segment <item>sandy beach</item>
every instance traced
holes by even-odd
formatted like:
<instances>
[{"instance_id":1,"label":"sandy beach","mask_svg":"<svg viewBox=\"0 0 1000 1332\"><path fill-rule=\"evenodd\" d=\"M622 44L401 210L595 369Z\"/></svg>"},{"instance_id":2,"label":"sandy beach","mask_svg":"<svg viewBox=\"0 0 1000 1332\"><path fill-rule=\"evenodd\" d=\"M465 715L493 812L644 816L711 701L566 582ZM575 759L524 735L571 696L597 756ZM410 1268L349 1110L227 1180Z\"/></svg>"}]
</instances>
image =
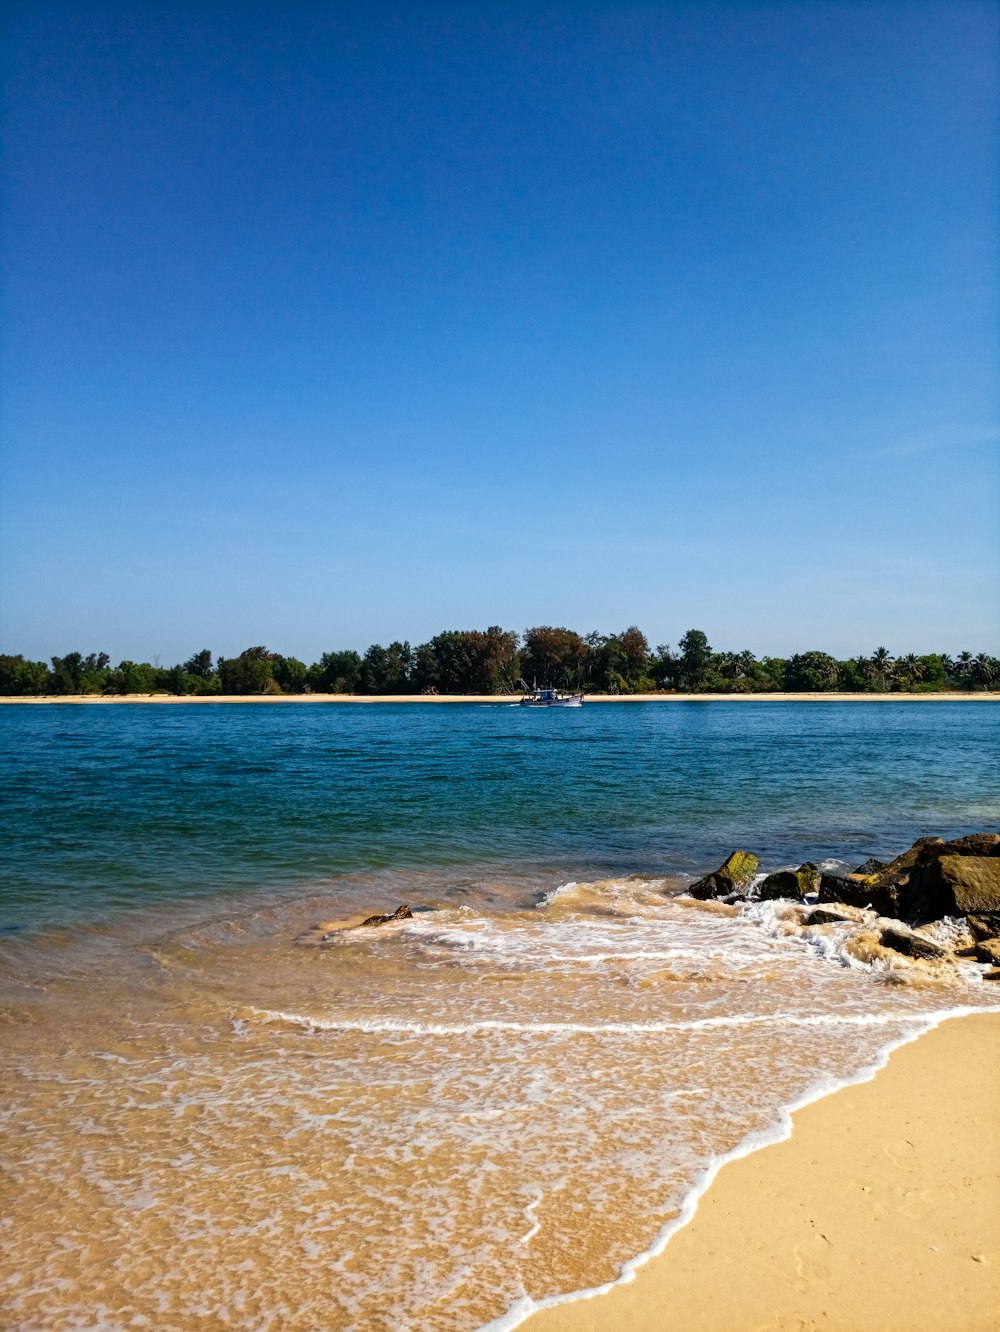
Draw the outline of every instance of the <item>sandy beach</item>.
<instances>
[{"instance_id":1,"label":"sandy beach","mask_svg":"<svg viewBox=\"0 0 1000 1332\"><path fill-rule=\"evenodd\" d=\"M676 893L735 846L751 846L767 869L815 859L851 866L892 855L922 834L958 835L994 825L1000 714L989 708L670 707L585 709L542 723L510 703L460 708L229 708L7 709L0 731L6 836L0 946L0 1077L7 1088L5 1168L11 1180L0 1292L0 1324L10 1328L231 1326L333 1332L584 1327L869 1332L989 1328L997 1301L997 988L971 959L926 961L878 948L851 922L807 925L794 902L706 903ZM626 1289L542 1311L532 1300L611 1284L653 1246L663 1250ZM405 905L411 913L377 929L340 929ZM927 937L954 942L953 927L939 923ZM944 1029L899 1046L949 1016Z\"/></svg>"},{"instance_id":2,"label":"sandy beach","mask_svg":"<svg viewBox=\"0 0 1000 1332\"><path fill-rule=\"evenodd\" d=\"M104 695L49 695L0 698L0 704L128 704L133 703L182 704L238 703L242 704L309 703L364 704L394 703L425 704L515 703L520 695L381 695L373 696L311 693L296 695L215 695L205 696L158 694ZM963 702L1000 701L1000 690L971 693L954 692L913 694L813 693L702 694L649 693L624 695L587 694L586 703L701 702L839 702L912 703L932 701Z\"/></svg>"},{"instance_id":3,"label":"sandy beach","mask_svg":"<svg viewBox=\"0 0 1000 1332\"><path fill-rule=\"evenodd\" d=\"M896 1050L874 1080L852 1086L794 1113L792 1137L724 1166L703 1197L691 1222L673 1236L664 1252L636 1271L634 1280L600 1296L542 1310L523 1323L527 1332L599 1332L626 1327L635 1332L987 1332L1000 1323L1000 1013L950 1019L920 1039Z\"/></svg>"}]
</instances>

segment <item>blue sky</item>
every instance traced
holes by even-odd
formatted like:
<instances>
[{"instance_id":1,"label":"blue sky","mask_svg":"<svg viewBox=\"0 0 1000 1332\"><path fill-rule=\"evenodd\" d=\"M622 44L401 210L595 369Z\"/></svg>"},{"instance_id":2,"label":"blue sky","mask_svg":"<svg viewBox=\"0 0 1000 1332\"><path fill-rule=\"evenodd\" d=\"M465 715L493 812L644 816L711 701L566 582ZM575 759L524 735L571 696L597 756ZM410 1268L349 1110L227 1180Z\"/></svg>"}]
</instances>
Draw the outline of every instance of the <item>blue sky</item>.
<instances>
[{"instance_id":1,"label":"blue sky","mask_svg":"<svg viewBox=\"0 0 1000 1332\"><path fill-rule=\"evenodd\" d=\"M11 2L5 14L2 245L0 648L38 658L75 649L171 663L204 646L228 656L255 642L312 661L324 650L427 637L443 629L552 623L609 632L637 622L655 644L701 626L714 646L763 652L1000 649L999 6L980 3L735 4L63 4Z\"/></svg>"}]
</instances>

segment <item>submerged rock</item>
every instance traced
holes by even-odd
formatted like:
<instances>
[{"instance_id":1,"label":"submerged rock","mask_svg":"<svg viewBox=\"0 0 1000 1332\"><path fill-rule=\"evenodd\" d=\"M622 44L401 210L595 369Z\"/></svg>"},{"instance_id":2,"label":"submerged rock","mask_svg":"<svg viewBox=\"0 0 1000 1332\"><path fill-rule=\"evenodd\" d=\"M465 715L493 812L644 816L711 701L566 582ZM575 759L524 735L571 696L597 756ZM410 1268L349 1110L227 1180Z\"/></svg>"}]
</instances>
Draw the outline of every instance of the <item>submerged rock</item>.
<instances>
[{"instance_id":1,"label":"submerged rock","mask_svg":"<svg viewBox=\"0 0 1000 1332\"><path fill-rule=\"evenodd\" d=\"M408 905L403 904L391 915L384 914L371 916L361 922L360 928L378 926L399 920L412 918L412 911Z\"/></svg>"},{"instance_id":2,"label":"submerged rock","mask_svg":"<svg viewBox=\"0 0 1000 1332\"><path fill-rule=\"evenodd\" d=\"M818 895L818 903L839 903L860 909L871 908L880 915L892 918L899 917L899 899L893 885L877 886L867 876L839 876L824 874L821 879Z\"/></svg>"},{"instance_id":3,"label":"submerged rock","mask_svg":"<svg viewBox=\"0 0 1000 1332\"><path fill-rule=\"evenodd\" d=\"M860 930L848 936L843 945L843 951L857 961L869 966L877 962L891 962L892 958L899 955L883 945L880 934L873 930Z\"/></svg>"},{"instance_id":4,"label":"submerged rock","mask_svg":"<svg viewBox=\"0 0 1000 1332\"><path fill-rule=\"evenodd\" d=\"M928 960L938 960L948 955L948 950L941 946L922 936L907 930L899 930L891 927L883 930L881 936L882 944L906 956Z\"/></svg>"},{"instance_id":5,"label":"submerged rock","mask_svg":"<svg viewBox=\"0 0 1000 1332\"><path fill-rule=\"evenodd\" d=\"M719 869L691 884L688 889L689 894L699 900L726 897L749 887L757 873L759 868L759 861L757 857L745 851L734 851Z\"/></svg>"},{"instance_id":6,"label":"submerged rock","mask_svg":"<svg viewBox=\"0 0 1000 1332\"><path fill-rule=\"evenodd\" d=\"M767 876L756 891L754 895L760 900L784 899L802 902L807 894L814 892L818 889L822 877L818 867L811 862L805 862L796 870L778 871Z\"/></svg>"},{"instance_id":7,"label":"submerged rock","mask_svg":"<svg viewBox=\"0 0 1000 1332\"><path fill-rule=\"evenodd\" d=\"M778 871L767 876L760 885L755 894L758 900L767 900L786 899L796 901L803 901L803 892L798 875L793 871Z\"/></svg>"},{"instance_id":8,"label":"submerged rock","mask_svg":"<svg viewBox=\"0 0 1000 1332\"><path fill-rule=\"evenodd\" d=\"M859 914L849 914L845 911L839 911L831 910L825 907L814 907L805 917L803 922L804 926L813 926L844 923L857 924L859 920Z\"/></svg>"}]
</instances>

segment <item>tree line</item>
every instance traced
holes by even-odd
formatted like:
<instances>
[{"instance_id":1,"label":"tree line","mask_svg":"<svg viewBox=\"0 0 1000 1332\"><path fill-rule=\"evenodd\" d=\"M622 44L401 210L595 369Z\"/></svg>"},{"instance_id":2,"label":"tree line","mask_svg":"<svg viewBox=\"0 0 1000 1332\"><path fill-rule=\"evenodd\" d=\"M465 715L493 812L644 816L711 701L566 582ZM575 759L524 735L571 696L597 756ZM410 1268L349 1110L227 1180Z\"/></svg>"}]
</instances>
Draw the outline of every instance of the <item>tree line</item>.
<instances>
[{"instance_id":1,"label":"tree line","mask_svg":"<svg viewBox=\"0 0 1000 1332\"><path fill-rule=\"evenodd\" d=\"M703 630L689 629L677 644L652 647L636 625L616 634L580 634L564 627L538 626L521 633L492 626L484 630L447 631L414 648L407 642L371 645L363 655L353 650L326 652L312 665L256 645L234 657L214 659L208 648L171 667L124 660L113 666L107 653L70 653L47 662L26 660L22 655L0 655L0 696L170 694L180 696L329 694L512 694L534 685L612 694L633 694L660 691L683 693L852 692L920 692L984 690L998 685L1000 661L986 654L963 651L954 658L945 653L893 657L885 647L843 661L817 649L782 658L712 649Z\"/></svg>"}]
</instances>

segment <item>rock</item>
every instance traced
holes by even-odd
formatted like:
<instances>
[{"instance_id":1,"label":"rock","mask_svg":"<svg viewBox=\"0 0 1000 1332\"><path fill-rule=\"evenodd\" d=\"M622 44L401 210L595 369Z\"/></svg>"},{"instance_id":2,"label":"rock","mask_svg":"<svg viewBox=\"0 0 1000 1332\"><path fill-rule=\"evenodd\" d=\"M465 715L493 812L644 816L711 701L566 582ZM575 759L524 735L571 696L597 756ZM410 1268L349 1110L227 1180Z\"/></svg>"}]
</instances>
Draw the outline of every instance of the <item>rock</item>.
<instances>
[{"instance_id":1,"label":"rock","mask_svg":"<svg viewBox=\"0 0 1000 1332\"><path fill-rule=\"evenodd\" d=\"M881 940L883 945L907 956L929 960L936 960L947 956L948 950L924 937L906 930L899 930L890 927L882 931Z\"/></svg>"},{"instance_id":2,"label":"rock","mask_svg":"<svg viewBox=\"0 0 1000 1332\"><path fill-rule=\"evenodd\" d=\"M873 906L882 914L917 923L938 918L946 914L966 914L957 909L943 890L943 881L933 868L944 859L988 859L993 857L999 834L981 833L946 842L937 837L920 838L907 851L864 879L873 894Z\"/></svg>"},{"instance_id":3,"label":"rock","mask_svg":"<svg viewBox=\"0 0 1000 1332\"><path fill-rule=\"evenodd\" d=\"M995 981L1000 980L1000 967L995 967L982 973L982 980Z\"/></svg>"},{"instance_id":4,"label":"rock","mask_svg":"<svg viewBox=\"0 0 1000 1332\"><path fill-rule=\"evenodd\" d=\"M866 930L860 930L850 934L843 945L844 952L867 966L875 962L892 960L893 952L882 944L880 935L876 931Z\"/></svg>"},{"instance_id":5,"label":"rock","mask_svg":"<svg viewBox=\"0 0 1000 1332\"><path fill-rule=\"evenodd\" d=\"M799 882L800 888L803 894L817 892L821 879L821 872L815 864L807 861L802 864L795 872Z\"/></svg>"},{"instance_id":6,"label":"rock","mask_svg":"<svg viewBox=\"0 0 1000 1332\"><path fill-rule=\"evenodd\" d=\"M979 942L976 946L975 951L976 959L1000 968L1000 938L992 938Z\"/></svg>"},{"instance_id":7,"label":"rock","mask_svg":"<svg viewBox=\"0 0 1000 1332\"><path fill-rule=\"evenodd\" d=\"M390 915L375 915L368 918L361 922L361 928L368 927L373 927L399 920L412 918L412 911L408 905L402 904L395 912Z\"/></svg>"},{"instance_id":8,"label":"rock","mask_svg":"<svg viewBox=\"0 0 1000 1332\"><path fill-rule=\"evenodd\" d=\"M872 875L886 868L888 863L874 858L870 858L852 872L857 875L866 876Z\"/></svg>"},{"instance_id":9,"label":"rock","mask_svg":"<svg viewBox=\"0 0 1000 1332\"><path fill-rule=\"evenodd\" d=\"M804 862L796 871L783 870L773 873L767 876L753 895L759 900L787 899L794 901L802 901L807 893L812 893L818 889L821 878L820 870L810 862Z\"/></svg>"},{"instance_id":10,"label":"rock","mask_svg":"<svg viewBox=\"0 0 1000 1332\"><path fill-rule=\"evenodd\" d=\"M933 858L938 848L943 847L944 843L938 838L926 838L920 840L909 849L872 874L864 876L866 880L879 888L901 888L908 882L910 873L922 858L926 860Z\"/></svg>"},{"instance_id":11,"label":"rock","mask_svg":"<svg viewBox=\"0 0 1000 1332\"><path fill-rule=\"evenodd\" d=\"M759 886L755 895L758 900L766 900L787 899L795 901L803 901L803 896L799 878L796 872L790 871L781 871L768 875Z\"/></svg>"},{"instance_id":12,"label":"rock","mask_svg":"<svg viewBox=\"0 0 1000 1332\"><path fill-rule=\"evenodd\" d=\"M856 924L858 918L854 915L850 915L845 912L839 912L823 907L815 907L804 918L804 925L811 926L830 924L849 923Z\"/></svg>"},{"instance_id":13,"label":"rock","mask_svg":"<svg viewBox=\"0 0 1000 1332\"><path fill-rule=\"evenodd\" d=\"M870 907L880 915L894 918L899 915L899 900L893 885L878 887L868 877L841 877L823 874L821 878L818 896L819 903L840 903L862 909Z\"/></svg>"},{"instance_id":14,"label":"rock","mask_svg":"<svg viewBox=\"0 0 1000 1332\"><path fill-rule=\"evenodd\" d=\"M724 897L742 890L748 887L758 872L759 862L758 858L752 854L744 851L734 851L719 869L691 884L688 889L689 894L699 900Z\"/></svg>"},{"instance_id":15,"label":"rock","mask_svg":"<svg viewBox=\"0 0 1000 1332\"><path fill-rule=\"evenodd\" d=\"M992 913L969 915L966 923L973 938L976 942L995 937L1000 937L1000 912Z\"/></svg>"},{"instance_id":16,"label":"rock","mask_svg":"<svg viewBox=\"0 0 1000 1332\"><path fill-rule=\"evenodd\" d=\"M946 848L948 854L960 854L964 855L988 857L1000 855L1000 833L976 833L942 844Z\"/></svg>"},{"instance_id":17,"label":"rock","mask_svg":"<svg viewBox=\"0 0 1000 1332\"><path fill-rule=\"evenodd\" d=\"M945 916L1000 913L1000 856L977 856L969 854L944 854L911 869L902 895L908 920L932 920Z\"/></svg>"}]
</instances>

